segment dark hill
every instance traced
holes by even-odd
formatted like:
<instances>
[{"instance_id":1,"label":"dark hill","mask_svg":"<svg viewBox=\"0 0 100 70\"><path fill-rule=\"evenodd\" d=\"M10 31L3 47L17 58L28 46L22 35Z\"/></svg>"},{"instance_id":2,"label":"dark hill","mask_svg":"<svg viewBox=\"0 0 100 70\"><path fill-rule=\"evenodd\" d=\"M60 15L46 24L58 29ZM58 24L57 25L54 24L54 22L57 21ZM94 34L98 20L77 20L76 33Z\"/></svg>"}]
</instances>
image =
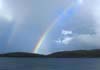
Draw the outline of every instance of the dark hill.
<instances>
[{"instance_id":1,"label":"dark hill","mask_svg":"<svg viewBox=\"0 0 100 70\"><path fill-rule=\"evenodd\" d=\"M94 58L99 57L100 59L100 49L95 49L97 50L84 50L70 51L66 51L58 52L48 55L43 55L30 53L22 52L17 52L4 54L0 54L0 57L37 57L50 58L85 58L83 57L88 58Z\"/></svg>"},{"instance_id":2,"label":"dark hill","mask_svg":"<svg viewBox=\"0 0 100 70\"><path fill-rule=\"evenodd\" d=\"M12 53L0 54L0 57L44 57L44 55L36 54L23 52L16 52Z\"/></svg>"},{"instance_id":3,"label":"dark hill","mask_svg":"<svg viewBox=\"0 0 100 70\"><path fill-rule=\"evenodd\" d=\"M69 51L57 52L47 56L49 57L62 58L75 58L88 57L86 58L90 57L88 58L96 57L100 57L100 49L98 50L83 50L73 51Z\"/></svg>"}]
</instances>

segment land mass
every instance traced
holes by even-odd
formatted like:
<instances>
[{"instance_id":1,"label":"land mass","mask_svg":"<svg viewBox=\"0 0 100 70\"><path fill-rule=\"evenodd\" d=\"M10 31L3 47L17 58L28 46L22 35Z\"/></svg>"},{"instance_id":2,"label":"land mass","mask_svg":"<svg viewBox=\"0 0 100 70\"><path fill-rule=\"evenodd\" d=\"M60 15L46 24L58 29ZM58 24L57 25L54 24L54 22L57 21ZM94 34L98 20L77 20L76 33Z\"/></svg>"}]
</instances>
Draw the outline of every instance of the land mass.
<instances>
[{"instance_id":1,"label":"land mass","mask_svg":"<svg viewBox=\"0 0 100 70\"><path fill-rule=\"evenodd\" d=\"M94 50L82 50L70 51L66 51L58 52L47 55L43 55L30 53L22 52L16 52L12 53L0 54L0 57L37 57L50 58L85 58L83 57L89 58L93 58L100 57L100 49L96 49Z\"/></svg>"},{"instance_id":2,"label":"land mass","mask_svg":"<svg viewBox=\"0 0 100 70\"><path fill-rule=\"evenodd\" d=\"M58 52L48 55L48 57L62 58L85 58L83 57L91 58L100 57L100 48L99 50L97 49L95 50L83 50L69 51Z\"/></svg>"},{"instance_id":3,"label":"land mass","mask_svg":"<svg viewBox=\"0 0 100 70\"><path fill-rule=\"evenodd\" d=\"M0 54L0 57L46 57L44 55L36 54L24 52L14 52L10 53Z\"/></svg>"}]
</instances>

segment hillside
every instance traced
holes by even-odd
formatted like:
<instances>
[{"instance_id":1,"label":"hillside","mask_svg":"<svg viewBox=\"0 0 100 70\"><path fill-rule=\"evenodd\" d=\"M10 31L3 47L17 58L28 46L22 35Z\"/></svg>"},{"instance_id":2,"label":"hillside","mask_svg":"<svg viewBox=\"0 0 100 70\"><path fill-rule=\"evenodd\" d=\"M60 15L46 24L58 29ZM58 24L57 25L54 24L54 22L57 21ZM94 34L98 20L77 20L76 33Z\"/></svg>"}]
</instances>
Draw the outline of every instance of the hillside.
<instances>
[{"instance_id":1,"label":"hillside","mask_svg":"<svg viewBox=\"0 0 100 70\"><path fill-rule=\"evenodd\" d=\"M43 55L30 53L22 52L16 52L12 53L0 54L0 57L37 57L42 58L40 57L47 58L85 58L83 57L89 58L93 58L100 57L100 49L95 49L97 50L84 50L70 51L66 51L58 52L48 55Z\"/></svg>"},{"instance_id":2,"label":"hillside","mask_svg":"<svg viewBox=\"0 0 100 70\"><path fill-rule=\"evenodd\" d=\"M36 54L24 52L16 52L12 53L0 54L0 57L44 57L44 55Z\"/></svg>"},{"instance_id":3,"label":"hillside","mask_svg":"<svg viewBox=\"0 0 100 70\"><path fill-rule=\"evenodd\" d=\"M77 58L86 57L91 57L89 58L96 57L100 57L100 48L99 50L95 49L97 50L81 50L73 51L69 51L57 52L50 55L48 55L48 57L52 57L61 58L75 58L79 57Z\"/></svg>"}]
</instances>

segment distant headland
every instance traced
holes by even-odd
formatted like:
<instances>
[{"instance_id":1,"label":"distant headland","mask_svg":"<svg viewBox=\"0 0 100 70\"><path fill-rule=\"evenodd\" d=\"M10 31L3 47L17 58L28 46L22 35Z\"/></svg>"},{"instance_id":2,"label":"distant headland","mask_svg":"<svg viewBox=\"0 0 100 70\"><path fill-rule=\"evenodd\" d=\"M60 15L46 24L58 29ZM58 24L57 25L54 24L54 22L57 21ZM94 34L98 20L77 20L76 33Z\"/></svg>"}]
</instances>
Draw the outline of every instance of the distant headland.
<instances>
[{"instance_id":1,"label":"distant headland","mask_svg":"<svg viewBox=\"0 0 100 70\"><path fill-rule=\"evenodd\" d=\"M47 55L43 55L30 53L24 52L16 52L10 53L0 54L0 57L28 57L39 58L37 57L42 58L97 58L98 57L99 59L100 55L100 49L97 49L93 50L82 50L70 51L66 51L58 52Z\"/></svg>"}]
</instances>

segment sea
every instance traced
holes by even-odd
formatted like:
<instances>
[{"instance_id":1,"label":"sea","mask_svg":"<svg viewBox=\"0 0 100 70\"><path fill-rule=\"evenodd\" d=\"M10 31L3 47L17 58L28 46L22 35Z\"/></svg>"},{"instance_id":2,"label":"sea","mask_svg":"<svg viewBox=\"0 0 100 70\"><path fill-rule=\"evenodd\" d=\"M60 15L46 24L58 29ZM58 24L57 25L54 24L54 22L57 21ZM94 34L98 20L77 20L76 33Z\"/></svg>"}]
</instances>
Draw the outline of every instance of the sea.
<instances>
[{"instance_id":1,"label":"sea","mask_svg":"<svg viewBox=\"0 0 100 70\"><path fill-rule=\"evenodd\" d=\"M100 58L11 58L3 57L1 58L0 56L0 70L100 70Z\"/></svg>"}]
</instances>

